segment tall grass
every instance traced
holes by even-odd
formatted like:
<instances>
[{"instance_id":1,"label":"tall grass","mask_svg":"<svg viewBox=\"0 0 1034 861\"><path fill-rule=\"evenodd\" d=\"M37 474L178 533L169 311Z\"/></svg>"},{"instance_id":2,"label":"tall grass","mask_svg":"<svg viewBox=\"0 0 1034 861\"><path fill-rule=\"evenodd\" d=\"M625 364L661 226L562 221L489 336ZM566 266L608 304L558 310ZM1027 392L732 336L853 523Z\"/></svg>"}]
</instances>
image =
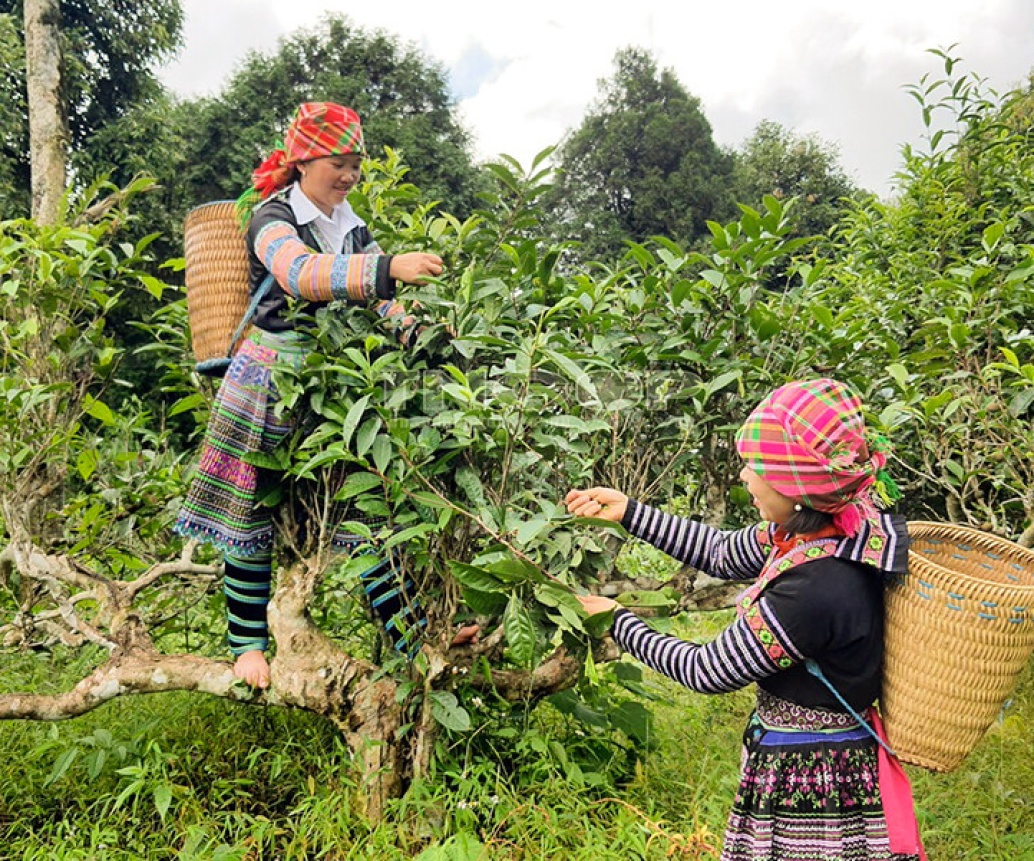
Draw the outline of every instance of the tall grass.
<instances>
[{"instance_id":1,"label":"tall grass","mask_svg":"<svg viewBox=\"0 0 1034 861\"><path fill-rule=\"evenodd\" d=\"M546 707L521 729L507 763L497 762L462 738L427 782L413 786L380 823L368 822L355 812L363 781L331 726L318 716L275 709L261 709L196 695L167 694L118 700L78 719L55 724L0 722L0 860L43 861L150 859L420 859L424 861L462 861L466 859L714 859L738 777L740 734L753 700L750 691L719 697L699 697L651 673L647 682L657 695L651 749L629 763L618 760L595 772L577 762L581 730ZM1006 714L957 772L942 776L911 769L923 833L932 860L1026 861L1034 858L1034 763L1031 753L1031 728L1034 724L1034 673L1028 670ZM69 667L68 679L53 672L53 656L7 654L0 684L7 690L58 688L83 667ZM680 632L692 638L708 639L729 617L719 612L692 617Z\"/></svg>"}]
</instances>

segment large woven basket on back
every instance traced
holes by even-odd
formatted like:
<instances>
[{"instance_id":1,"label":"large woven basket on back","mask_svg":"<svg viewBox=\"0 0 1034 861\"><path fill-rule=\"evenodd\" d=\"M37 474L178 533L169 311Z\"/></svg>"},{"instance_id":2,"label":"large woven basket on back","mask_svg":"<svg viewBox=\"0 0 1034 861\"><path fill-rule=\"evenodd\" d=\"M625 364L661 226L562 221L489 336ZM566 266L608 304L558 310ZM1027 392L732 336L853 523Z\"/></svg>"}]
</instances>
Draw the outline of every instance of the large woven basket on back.
<instances>
[{"instance_id":1,"label":"large woven basket on back","mask_svg":"<svg viewBox=\"0 0 1034 861\"><path fill-rule=\"evenodd\" d=\"M217 201L196 207L189 212L184 224L185 280L193 350L200 369L219 368L236 346L231 341L248 309L249 299L248 259L245 243L235 214L233 201Z\"/></svg>"},{"instance_id":2,"label":"large woven basket on back","mask_svg":"<svg viewBox=\"0 0 1034 861\"><path fill-rule=\"evenodd\" d=\"M937 771L950 771L957 768L1001 712L1034 648L1034 552L1002 538L974 529L950 524L910 521L909 572L887 590L885 675L881 702L889 743L902 761Z\"/></svg>"}]
</instances>

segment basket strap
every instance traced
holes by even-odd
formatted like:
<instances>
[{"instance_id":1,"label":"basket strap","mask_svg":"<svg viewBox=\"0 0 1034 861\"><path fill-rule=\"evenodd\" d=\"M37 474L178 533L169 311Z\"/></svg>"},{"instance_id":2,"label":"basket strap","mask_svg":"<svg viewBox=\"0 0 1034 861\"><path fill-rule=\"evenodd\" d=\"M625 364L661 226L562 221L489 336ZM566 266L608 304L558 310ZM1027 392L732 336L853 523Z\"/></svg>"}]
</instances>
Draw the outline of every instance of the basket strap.
<instances>
[{"instance_id":1,"label":"basket strap","mask_svg":"<svg viewBox=\"0 0 1034 861\"><path fill-rule=\"evenodd\" d=\"M819 665L814 659L809 658L805 660L805 665L808 672L824 684L834 695L839 702L848 712L892 757L896 756L893 750L883 741L872 727L856 710L852 708L823 673Z\"/></svg>"},{"instance_id":2,"label":"basket strap","mask_svg":"<svg viewBox=\"0 0 1034 861\"><path fill-rule=\"evenodd\" d=\"M257 311L259 304L270 292L274 279L273 273L269 273L260 284L250 301L247 309L229 343L228 356L232 356L234 348Z\"/></svg>"}]
</instances>

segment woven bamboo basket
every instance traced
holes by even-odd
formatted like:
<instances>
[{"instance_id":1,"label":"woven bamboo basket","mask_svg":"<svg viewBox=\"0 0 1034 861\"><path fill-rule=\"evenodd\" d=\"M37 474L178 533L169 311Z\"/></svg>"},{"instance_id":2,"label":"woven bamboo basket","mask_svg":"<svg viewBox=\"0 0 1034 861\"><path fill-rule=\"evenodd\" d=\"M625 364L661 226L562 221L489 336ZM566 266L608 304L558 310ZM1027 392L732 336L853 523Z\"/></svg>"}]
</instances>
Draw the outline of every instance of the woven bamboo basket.
<instances>
[{"instance_id":1,"label":"woven bamboo basket","mask_svg":"<svg viewBox=\"0 0 1034 861\"><path fill-rule=\"evenodd\" d=\"M184 224L185 279L192 346L199 369L231 356L237 345L230 343L249 306L249 267L246 246L235 214L233 201L216 201L199 206L189 211Z\"/></svg>"},{"instance_id":2,"label":"woven bamboo basket","mask_svg":"<svg viewBox=\"0 0 1034 861\"><path fill-rule=\"evenodd\" d=\"M1002 538L974 529L950 524L910 521L909 572L887 589L885 670L881 704L889 743L902 761L944 773L957 768L1000 714L1034 649L1034 552Z\"/></svg>"}]
</instances>

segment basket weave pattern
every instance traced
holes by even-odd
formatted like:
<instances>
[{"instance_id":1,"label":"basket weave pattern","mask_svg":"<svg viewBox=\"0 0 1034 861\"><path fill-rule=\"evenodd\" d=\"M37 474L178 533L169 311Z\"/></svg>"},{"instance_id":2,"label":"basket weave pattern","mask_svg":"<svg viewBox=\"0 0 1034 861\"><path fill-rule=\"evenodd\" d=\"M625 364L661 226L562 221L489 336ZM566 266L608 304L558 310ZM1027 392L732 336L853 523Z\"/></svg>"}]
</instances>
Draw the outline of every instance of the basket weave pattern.
<instances>
[{"instance_id":1,"label":"basket weave pattern","mask_svg":"<svg viewBox=\"0 0 1034 861\"><path fill-rule=\"evenodd\" d=\"M910 521L909 573L888 588L886 598L885 670L881 704L889 742L903 762L943 772L957 768L998 716L1034 649L1034 552L1002 538L970 528L950 524Z\"/></svg>"},{"instance_id":2,"label":"basket weave pattern","mask_svg":"<svg viewBox=\"0 0 1034 861\"><path fill-rule=\"evenodd\" d=\"M249 299L249 268L246 246L235 215L233 201L218 201L196 207L189 212L184 224L185 280L193 352L198 363L231 354L230 341L247 310Z\"/></svg>"}]
</instances>

